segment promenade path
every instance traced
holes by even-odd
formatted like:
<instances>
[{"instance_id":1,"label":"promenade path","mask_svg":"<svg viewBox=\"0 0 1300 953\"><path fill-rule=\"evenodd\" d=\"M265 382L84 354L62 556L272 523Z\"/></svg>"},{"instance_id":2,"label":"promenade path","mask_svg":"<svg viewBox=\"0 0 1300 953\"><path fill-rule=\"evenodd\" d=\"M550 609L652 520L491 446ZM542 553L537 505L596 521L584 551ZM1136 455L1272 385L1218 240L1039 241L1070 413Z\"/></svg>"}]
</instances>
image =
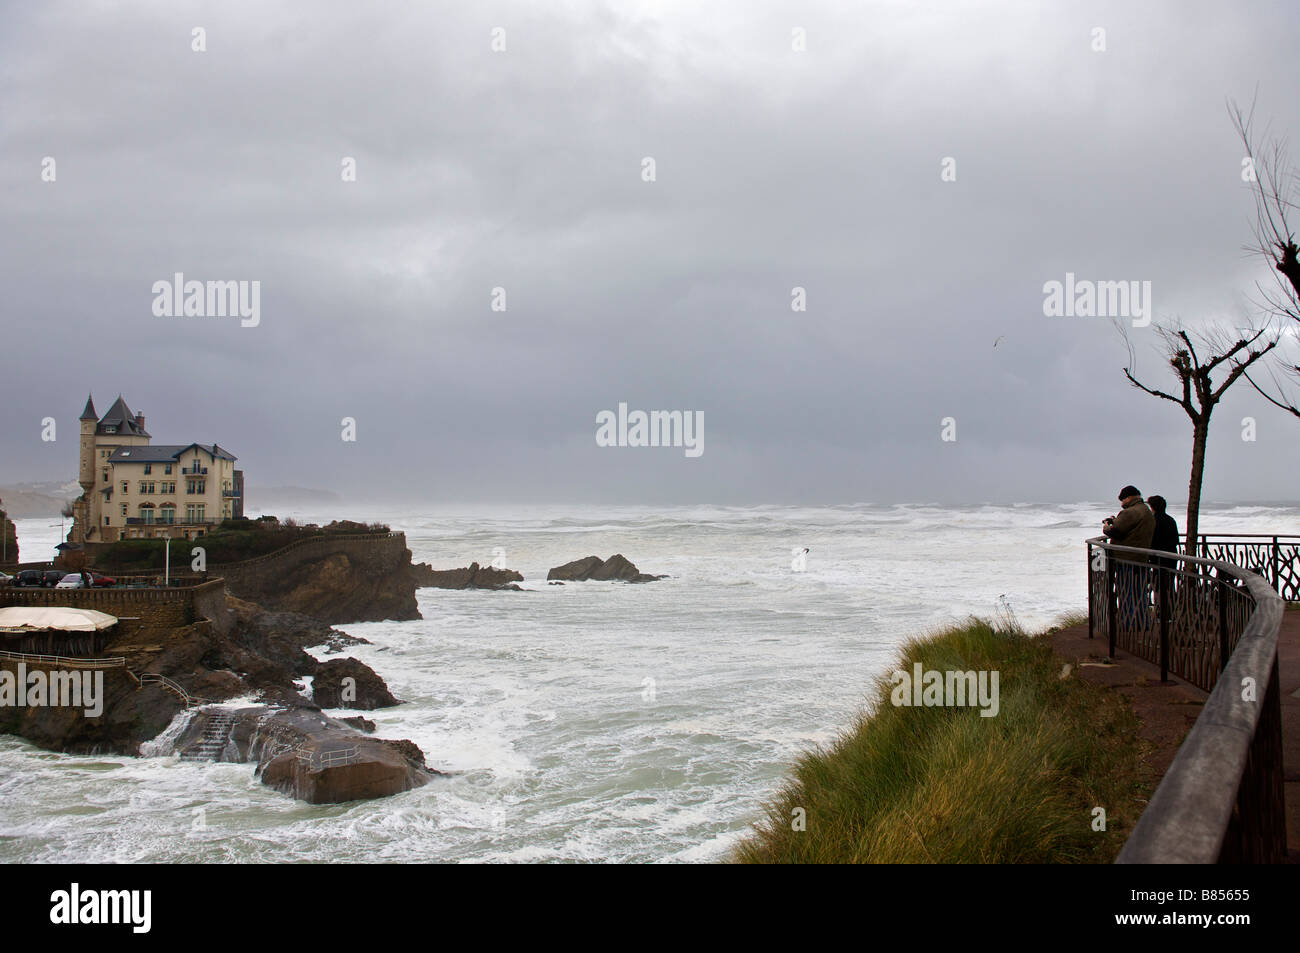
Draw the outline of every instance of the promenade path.
<instances>
[{"instance_id":1,"label":"promenade path","mask_svg":"<svg viewBox=\"0 0 1300 953\"><path fill-rule=\"evenodd\" d=\"M1153 791L1164 774L1199 713L1208 694L1172 675L1169 684L1161 684L1158 666L1119 650L1114 664L1105 664L1107 646L1106 639L1089 639L1087 623L1059 630L1050 636L1054 653L1073 666L1072 675L1121 692L1129 701L1141 724L1139 735L1149 747L1143 764ZM1279 670L1287 827L1288 863L1300 863L1300 609L1289 607L1284 614L1279 643Z\"/></svg>"}]
</instances>

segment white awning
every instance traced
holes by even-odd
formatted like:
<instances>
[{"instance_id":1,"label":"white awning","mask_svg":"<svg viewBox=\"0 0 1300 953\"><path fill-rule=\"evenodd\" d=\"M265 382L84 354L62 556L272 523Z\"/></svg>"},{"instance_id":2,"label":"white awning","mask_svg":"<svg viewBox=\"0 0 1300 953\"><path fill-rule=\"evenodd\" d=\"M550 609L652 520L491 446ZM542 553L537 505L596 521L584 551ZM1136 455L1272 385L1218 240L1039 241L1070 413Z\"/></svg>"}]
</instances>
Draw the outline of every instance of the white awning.
<instances>
[{"instance_id":1,"label":"white awning","mask_svg":"<svg viewBox=\"0 0 1300 953\"><path fill-rule=\"evenodd\" d=\"M14 606L0 608L0 632L15 633L50 630L90 632L107 628L117 623L116 617L100 611L65 607L30 607Z\"/></svg>"}]
</instances>

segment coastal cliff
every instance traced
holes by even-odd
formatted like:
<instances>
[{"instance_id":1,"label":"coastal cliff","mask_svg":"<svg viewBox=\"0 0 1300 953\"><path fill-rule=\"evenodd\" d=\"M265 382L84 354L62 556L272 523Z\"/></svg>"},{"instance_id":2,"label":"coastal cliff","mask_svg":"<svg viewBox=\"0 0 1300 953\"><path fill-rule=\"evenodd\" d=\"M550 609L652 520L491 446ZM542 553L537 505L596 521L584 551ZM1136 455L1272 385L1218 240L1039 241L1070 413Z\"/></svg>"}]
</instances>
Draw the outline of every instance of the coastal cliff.
<instances>
[{"instance_id":1,"label":"coastal cliff","mask_svg":"<svg viewBox=\"0 0 1300 953\"><path fill-rule=\"evenodd\" d=\"M19 563L19 552L16 534L16 528L5 510L0 510L0 566Z\"/></svg>"},{"instance_id":2,"label":"coastal cliff","mask_svg":"<svg viewBox=\"0 0 1300 953\"><path fill-rule=\"evenodd\" d=\"M332 625L368 621L419 619L411 561L404 534L399 533L373 536L320 536L249 561L211 566L210 575L223 577L231 594L274 610L282 610L311 616Z\"/></svg>"}]
</instances>

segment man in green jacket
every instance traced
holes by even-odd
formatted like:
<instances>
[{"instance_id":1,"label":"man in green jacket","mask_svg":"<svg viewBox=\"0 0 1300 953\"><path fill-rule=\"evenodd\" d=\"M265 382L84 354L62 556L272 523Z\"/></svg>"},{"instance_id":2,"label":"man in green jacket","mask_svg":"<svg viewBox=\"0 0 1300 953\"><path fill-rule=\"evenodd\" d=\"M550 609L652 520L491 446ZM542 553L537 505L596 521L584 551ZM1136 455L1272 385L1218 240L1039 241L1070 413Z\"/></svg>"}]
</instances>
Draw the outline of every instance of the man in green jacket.
<instances>
[{"instance_id":1,"label":"man in green jacket","mask_svg":"<svg viewBox=\"0 0 1300 953\"><path fill-rule=\"evenodd\" d=\"M1138 489L1131 485L1127 485L1118 493L1122 507L1118 514L1103 521L1103 532L1114 544L1141 548L1150 548L1156 525L1155 515L1144 501Z\"/></svg>"},{"instance_id":2,"label":"man in green jacket","mask_svg":"<svg viewBox=\"0 0 1300 953\"><path fill-rule=\"evenodd\" d=\"M1150 549L1156 524L1154 513L1143 500L1139 490L1128 484L1118 494L1122 507L1117 515L1103 520L1103 531L1113 544ZM1146 570L1135 563L1145 562L1144 558L1131 554L1116 554L1119 559L1116 575L1120 617L1128 625L1147 627L1144 577Z\"/></svg>"}]
</instances>

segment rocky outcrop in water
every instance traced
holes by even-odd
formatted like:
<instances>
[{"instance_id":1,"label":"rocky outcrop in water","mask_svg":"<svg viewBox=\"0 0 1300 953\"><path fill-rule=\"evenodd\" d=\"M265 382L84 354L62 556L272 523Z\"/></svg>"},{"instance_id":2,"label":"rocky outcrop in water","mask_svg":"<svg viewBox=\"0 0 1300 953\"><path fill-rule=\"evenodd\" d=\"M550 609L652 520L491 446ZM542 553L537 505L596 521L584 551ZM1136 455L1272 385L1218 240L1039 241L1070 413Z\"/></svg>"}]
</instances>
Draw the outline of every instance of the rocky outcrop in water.
<instances>
[{"instance_id":1,"label":"rocky outcrop in water","mask_svg":"<svg viewBox=\"0 0 1300 953\"><path fill-rule=\"evenodd\" d=\"M281 792L313 804L334 803L392 795L422 785L439 773L426 767L423 754L413 742L370 738L338 720L309 709L284 709L262 706L227 708L211 706L181 715L160 738L141 747L143 754L256 764L256 772L263 783Z\"/></svg>"},{"instance_id":2,"label":"rocky outcrop in water","mask_svg":"<svg viewBox=\"0 0 1300 953\"><path fill-rule=\"evenodd\" d=\"M634 583L642 583L666 578L666 576L641 573L634 564L621 554L616 554L603 561L599 556L590 556L550 569L547 576L547 580L570 581L622 581Z\"/></svg>"},{"instance_id":3,"label":"rocky outcrop in water","mask_svg":"<svg viewBox=\"0 0 1300 953\"><path fill-rule=\"evenodd\" d=\"M372 669L354 658L330 659L316 665L312 683L313 701L322 708L342 708L366 710L395 706L402 703L391 694L385 682Z\"/></svg>"},{"instance_id":4,"label":"rocky outcrop in water","mask_svg":"<svg viewBox=\"0 0 1300 953\"><path fill-rule=\"evenodd\" d=\"M516 571L485 566L473 562L468 567L446 570L435 570L425 562L412 566L412 573L417 587L429 587L458 590L475 589L523 591L514 583L523 582L523 576Z\"/></svg>"}]
</instances>

